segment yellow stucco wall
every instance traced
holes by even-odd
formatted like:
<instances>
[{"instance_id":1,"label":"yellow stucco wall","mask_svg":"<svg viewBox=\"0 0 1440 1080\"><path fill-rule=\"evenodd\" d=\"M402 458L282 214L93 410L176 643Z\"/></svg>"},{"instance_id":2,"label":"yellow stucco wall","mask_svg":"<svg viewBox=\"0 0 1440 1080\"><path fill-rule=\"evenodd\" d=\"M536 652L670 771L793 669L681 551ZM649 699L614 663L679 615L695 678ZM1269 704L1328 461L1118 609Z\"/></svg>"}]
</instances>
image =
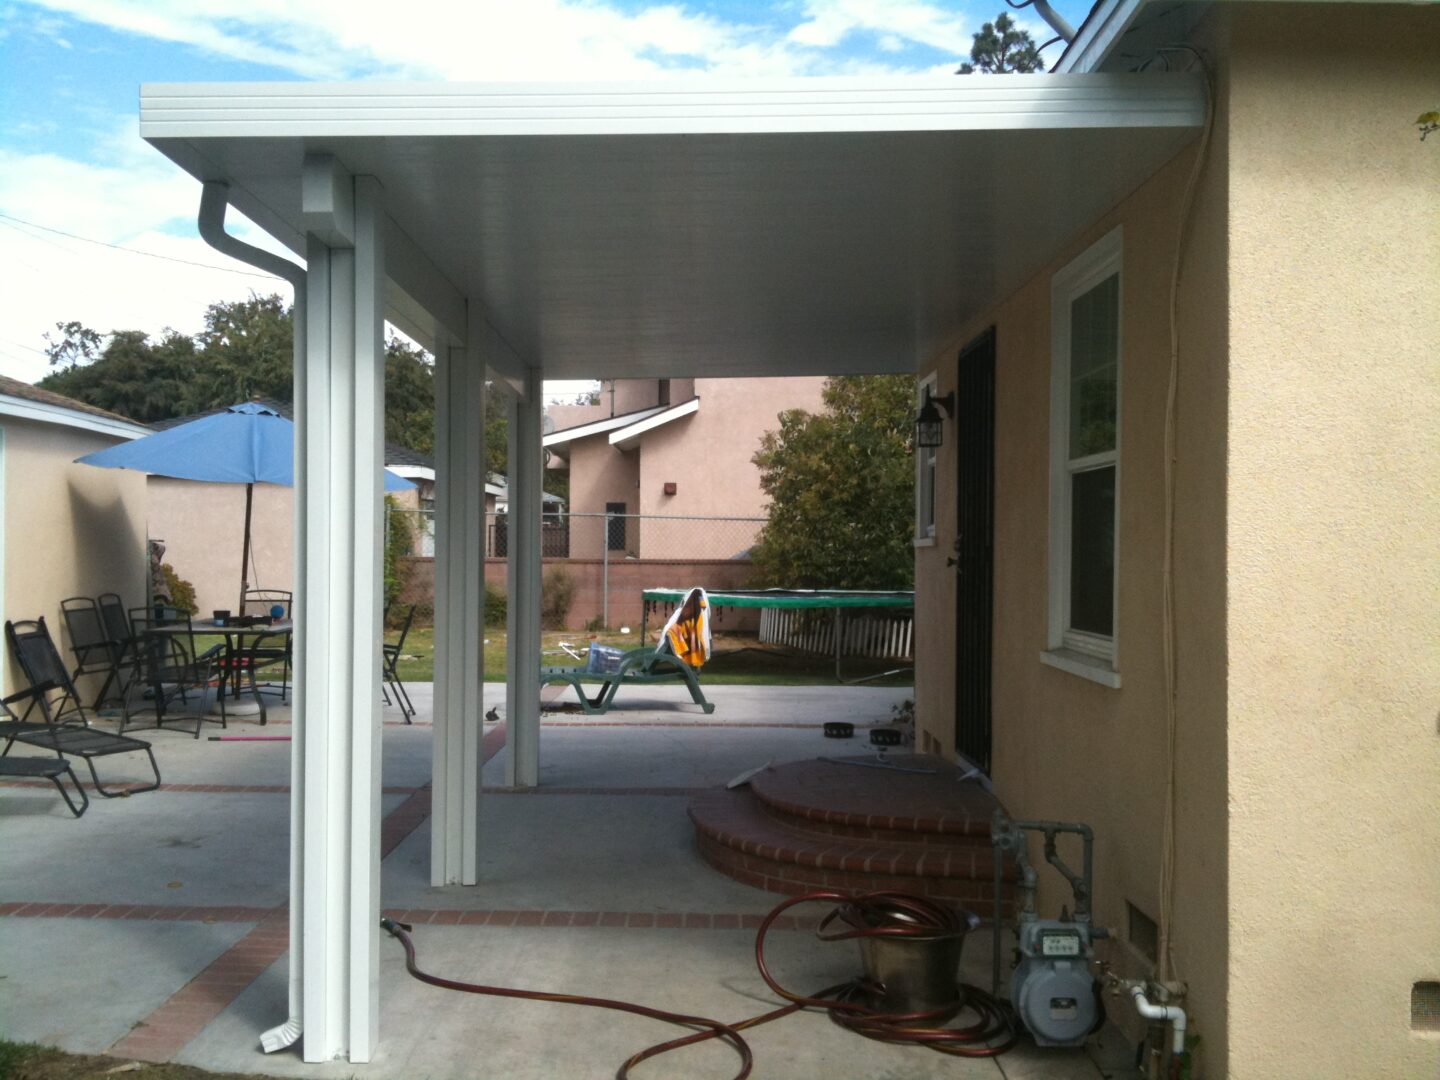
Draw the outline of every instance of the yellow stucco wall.
<instances>
[{"instance_id":1,"label":"yellow stucco wall","mask_svg":"<svg viewBox=\"0 0 1440 1080\"><path fill-rule=\"evenodd\" d=\"M76 595L93 597L103 592L118 592L129 607L145 603L145 479L134 473L75 464L75 457L115 445L117 438L53 424L7 418L0 425L4 431L4 620L32 619L43 615L68 665L71 655L60 612L60 600ZM14 664L8 645L4 647L3 687L6 693L28 684Z\"/></svg>"},{"instance_id":2,"label":"yellow stucco wall","mask_svg":"<svg viewBox=\"0 0 1440 1080\"><path fill-rule=\"evenodd\" d=\"M1338 5L1297 20L1286 5L1239 8L1234 16L1230 261L1232 274L1228 485L1231 1074L1241 1080L1294 1076L1378 1080L1440 1076L1440 1037L1410 1031L1410 992L1416 979L1440 980L1440 745L1436 695L1440 682L1440 218L1440 143L1418 140L1412 120L1440 103L1440 8Z\"/></svg>"},{"instance_id":3,"label":"yellow stucco wall","mask_svg":"<svg viewBox=\"0 0 1440 1080\"><path fill-rule=\"evenodd\" d=\"M1169 356L1168 300L1179 205L1195 159L1193 146L1078 238L1050 265L969 332L996 326L995 600L993 626L993 776L1003 802L1016 815L1082 821L1096 828L1096 920L1125 934L1127 901L1158 919L1166 737L1161 607L1164 508L1163 439ZM1208 647L1184 653L1180 710L1180 864L1174 952L1178 970L1194 989L1195 1028L1208 1039L1223 1044L1225 1008L1224 560L1210 555L1223 546L1224 399L1223 348L1224 243L1222 227L1224 171L1212 156L1201 193L1199 237L1187 257L1182 326L1187 331L1181 382L1179 496L1186 507L1177 546L1178 634L1189 646L1208 638ZM1116 690L1040 663L1047 643L1051 279L1056 272L1117 225L1123 229L1118 661L1123 686ZM954 574L943 566L955 533L955 454L942 452L937 474L937 545L917 549L918 623L943 627L954 619ZM925 634L919 640L918 715L947 752L953 752L953 640L946 634ZM1058 876L1042 870L1041 909L1053 914L1070 898ZM954 386L957 343L919 371L938 373L941 394ZM1118 966L1139 975L1148 965L1122 946L1111 951ZM1220 1057L1211 1053L1208 1076L1224 1076Z\"/></svg>"},{"instance_id":4,"label":"yellow stucco wall","mask_svg":"<svg viewBox=\"0 0 1440 1080\"><path fill-rule=\"evenodd\" d=\"M997 329L993 656L993 775L1003 802L1016 815L1085 821L1096 829L1096 917L1119 936L1102 950L1123 975L1150 975L1154 967L1126 942L1127 902L1158 919L1166 749L1161 589L1164 524L1164 419L1170 357L1169 294L1181 201L1198 149L1194 144L1065 247L1045 269L920 369L921 377L937 372L941 394L954 386L958 347L991 324ZM1173 948L1176 974L1189 984L1193 1028L1205 1042L1202 1076L1226 1076L1227 900L1224 495L1226 380L1226 131L1221 118L1197 192L1178 315L1182 341L1177 422L1175 583L1178 660L1177 743L1177 881ZM1117 226L1122 229L1119 582L1116 658L1123 686L1111 688L1041 664L1048 628L1051 348L1051 281L1056 272ZM954 579L944 564L955 535L955 456L943 449L937 469L937 544L917 549L917 622L933 629L954 623ZM948 632L931 633L917 640L917 715L943 752L954 751L954 642ZM1054 915L1070 896L1058 876L1041 870L1041 910Z\"/></svg>"}]
</instances>

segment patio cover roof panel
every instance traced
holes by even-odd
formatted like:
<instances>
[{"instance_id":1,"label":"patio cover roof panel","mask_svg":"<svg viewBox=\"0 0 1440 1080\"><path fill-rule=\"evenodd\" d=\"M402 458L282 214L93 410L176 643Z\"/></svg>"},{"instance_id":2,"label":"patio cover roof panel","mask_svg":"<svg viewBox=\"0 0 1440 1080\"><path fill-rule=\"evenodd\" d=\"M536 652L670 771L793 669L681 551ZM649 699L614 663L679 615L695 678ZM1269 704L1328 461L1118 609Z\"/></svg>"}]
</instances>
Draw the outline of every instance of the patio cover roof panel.
<instances>
[{"instance_id":1,"label":"patio cover roof panel","mask_svg":"<svg viewBox=\"0 0 1440 1080\"><path fill-rule=\"evenodd\" d=\"M490 321L518 354L553 377L804 374L914 370L916 358L953 337L963 322L1023 282L1063 244L1193 138L1203 115L1202 90L1190 76L1053 75L886 80L822 79L703 84L437 86L357 84L250 84L144 88L141 133L199 179L229 181L234 203L282 241L301 251L300 166L306 153L333 153L351 172L380 178L389 215L460 293L484 299Z\"/></svg>"}]
</instances>

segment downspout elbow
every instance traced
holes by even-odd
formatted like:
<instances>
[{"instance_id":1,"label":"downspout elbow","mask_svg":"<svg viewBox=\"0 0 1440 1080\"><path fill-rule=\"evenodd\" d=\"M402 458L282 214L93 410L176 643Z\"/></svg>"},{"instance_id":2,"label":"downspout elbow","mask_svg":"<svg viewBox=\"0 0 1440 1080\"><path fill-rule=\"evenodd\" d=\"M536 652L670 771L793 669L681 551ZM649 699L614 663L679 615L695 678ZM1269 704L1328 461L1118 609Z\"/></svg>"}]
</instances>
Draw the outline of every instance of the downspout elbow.
<instances>
[{"instance_id":1,"label":"downspout elbow","mask_svg":"<svg viewBox=\"0 0 1440 1080\"><path fill-rule=\"evenodd\" d=\"M225 219L228 206L228 184L220 181L207 181L203 185L198 224L200 236L209 246L222 253L263 271L286 280L295 288L297 298L303 294L306 272L304 268L281 257L233 237L225 231Z\"/></svg>"},{"instance_id":2,"label":"downspout elbow","mask_svg":"<svg viewBox=\"0 0 1440 1080\"><path fill-rule=\"evenodd\" d=\"M1052 8L1048 0L1032 0L1032 4L1035 10L1067 44L1074 41L1076 34L1074 29L1067 20Z\"/></svg>"}]
</instances>

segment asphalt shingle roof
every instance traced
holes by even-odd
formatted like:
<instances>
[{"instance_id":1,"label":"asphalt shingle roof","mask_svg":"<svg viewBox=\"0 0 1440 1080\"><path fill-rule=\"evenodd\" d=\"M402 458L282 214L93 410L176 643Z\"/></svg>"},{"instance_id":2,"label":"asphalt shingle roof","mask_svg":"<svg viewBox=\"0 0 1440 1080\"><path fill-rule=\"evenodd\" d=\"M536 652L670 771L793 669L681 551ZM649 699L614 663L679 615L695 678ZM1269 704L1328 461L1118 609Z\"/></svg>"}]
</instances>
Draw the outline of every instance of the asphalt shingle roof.
<instances>
[{"instance_id":1,"label":"asphalt shingle roof","mask_svg":"<svg viewBox=\"0 0 1440 1080\"><path fill-rule=\"evenodd\" d=\"M0 394L115 420L133 424L138 422L129 418L9 377L0 376Z\"/></svg>"}]
</instances>

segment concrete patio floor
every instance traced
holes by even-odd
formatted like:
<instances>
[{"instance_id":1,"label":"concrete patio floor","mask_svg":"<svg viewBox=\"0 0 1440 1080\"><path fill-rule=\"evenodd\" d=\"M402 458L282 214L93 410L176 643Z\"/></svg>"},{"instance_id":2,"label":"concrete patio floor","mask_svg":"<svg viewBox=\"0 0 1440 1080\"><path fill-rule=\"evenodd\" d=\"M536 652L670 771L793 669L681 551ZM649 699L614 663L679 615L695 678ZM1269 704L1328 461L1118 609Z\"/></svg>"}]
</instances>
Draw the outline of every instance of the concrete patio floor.
<instances>
[{"instance_id":1,"label":"concrete patio floor","mask_svg":"<svg viewBox=\"0 0 1440 1080\"><path fill-rule=\"evenodd\" d=\"M77 1051L283 1076L389 1078L605 1078L634 1051L679 1033L651 1020L604 1011L452 993L418 983L405 972L399 943L382 938L381 1041L372 1063L305 1065L296 1052L262 1055L257 1035L286 1018L288 742L208 742L177 732L150 733L165 781L162 790L125 799L95 800L84 819L72 819L51 789L11 782L0 789L0 1035ZM781 898L734 882L701 862L684 806L690 790L723 782L748 767L834 753L819 728L829 718L884 724L905 689L707 686L717 712L702 716L679 688L655 688L603 718L546 712L541 739L541 788L530 792L504 791L503 733L487 723L481 886L437 888L428 885L429 685L413 687L418 723L404 727L395 708L384 710L383 905L413 922L421 966L450 978L618 998L735 1021L775 1005L754 967L752 924ZM813 1013L792 1016L748 1033L759 1077L898 1080L962 1077L1086 1080L1122 1074L1123 1046L1044 1052L1026 1043L998 1060L966 1060L866 1040ZM772 966L799 991L831 984L853 975L859 962L850 943L823 945L799 928L771 935ZM739 1059L713 1041L636 1067L636 1079L732 1077ZM964 976L988 985L988 938L976 933L965 945ZM272 710L270 727L232 722L230 735L288 733L288 710ZM502 686L486 685L486 702L504 710Z\"/></svg>"}]
</instances>

